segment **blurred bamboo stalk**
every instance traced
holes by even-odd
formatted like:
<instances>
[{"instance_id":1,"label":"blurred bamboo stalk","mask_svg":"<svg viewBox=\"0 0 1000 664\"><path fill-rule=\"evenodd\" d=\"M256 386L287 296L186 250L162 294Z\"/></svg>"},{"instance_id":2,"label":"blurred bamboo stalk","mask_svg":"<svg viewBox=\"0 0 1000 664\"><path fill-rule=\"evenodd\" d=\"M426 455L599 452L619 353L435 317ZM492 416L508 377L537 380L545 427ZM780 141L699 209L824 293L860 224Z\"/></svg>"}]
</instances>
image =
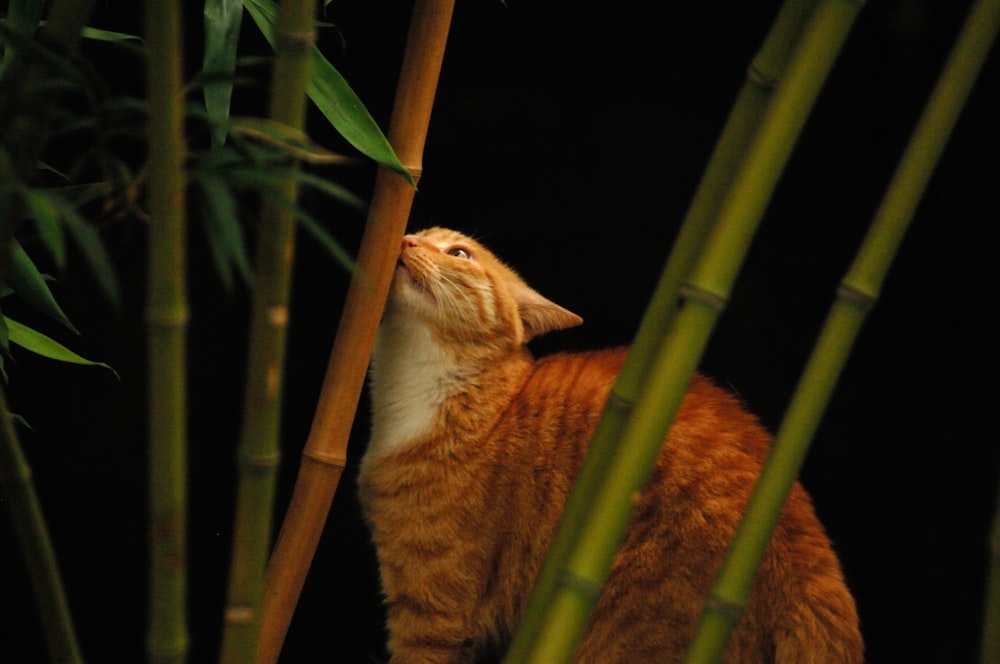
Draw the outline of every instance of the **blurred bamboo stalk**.
<instances>
[{"instance_id":1,"label":"blurred bamboo stalk","mask_svg":"<svg viewBox=\"0 0 1000 664\"><path fill-rule=\"evenodd\" d=\"M856 257L837 290L837 296L782 421L770 452L714 587L686 659L691 664L718 662L748 598L754 576L818 424L865 318L877 300L887 272L983 62L1000 25L1000 0L981 0L973 7Z\"/></svg>"},{"instance_id":2,"label":"blurred bamboo stalk","mask_svg":"<svg viewBox=\"0 0 1000 664\"><path fill-rule=\"evenodd\" d=\"M415 191L401 175L379 167L364 235L359 249L358 268L350 285L312 426L303 454L293 495L267 570L257 662L276 662L346 461L347 443L375 335ZM422 171L422 154L455 0L416 0L390 123L389 142L416 181Z\"/></svg>"},{"instance_id":3,"label":"blurred bamboo stalk","mask_svg":"<svg viewBox=\"0 0 1000 664\"><path fill-rule=\"evenodd\" d=\"M251 662L255 656L264 576L271 544L277 466L280 454L280 428L291 280L294 257L295 221L293 208L263 199L258 236L242 432L237 454L239 471L233 545L221 661L233 664ZM315 41L315 0L285 0L279 4L275 32L275 60L272 76L269 117L299 131L304 125L311 54ZM298 182L292 177L277 184L281 199L295 201L298 195Z\"/></svg>"},{"instance_id":4,"label":"blurred bamboo stalk","mask_svg":"<svg viewBox=\"0 0 1000 664\"><path fill-rule=\"evenodd\" d=\"M149 201L147 297L149 454L148 458L150 539L148 656L151 662L184 662L189 649L186 619L186 493L187 471L186 448L186 338L188 310L185 288L185 180L183 170L185 147L183 131L180 5L170 0L151 0L144 4L146 55L146 86L149 132L148 195Z\"/></svg>"},{"instance_id":5,"label":"blurred bamboo stalk","mask_svg":"<svg viewBox=\"0 0 1000 664\"><path fill-rule=\"evenodd\" d=\"M617 438L643 389L646 375L675 310L679 287L708 235L724 192L733 177L777 82L781 78L792 48L817 0L786 0L760 49L751 62L746 78L696 191L624 365L615 383L565 510L523 618L507 656L507 662L521 662L533 645L558 582L558 576L577 541L578 527L591 503L597 485L616 451Z\"/></svg>"},{"instance_id":6,"label":"blurred bamboo stalk","mask_svg":"<svg viewBox=\"0 0 1000 664\"><path fill-rule=\"evenodd\" d=\"M643 390L617 444L622 451L611 460L579 532L579 542L559 576L559 584L537 640L526 661L550 663L564 662L570 659L600 593L587 590L601 588L631 516L631 495L642 488L715 324L729 294L757 226L797 138L861 6L852 0L825 0L817 5L788 64L786 77L779 83L728 191L717 212L718 218L706 241L705 248L680 291L687 301L675 316L649 370Z\"/></svg>"}]
</instances>

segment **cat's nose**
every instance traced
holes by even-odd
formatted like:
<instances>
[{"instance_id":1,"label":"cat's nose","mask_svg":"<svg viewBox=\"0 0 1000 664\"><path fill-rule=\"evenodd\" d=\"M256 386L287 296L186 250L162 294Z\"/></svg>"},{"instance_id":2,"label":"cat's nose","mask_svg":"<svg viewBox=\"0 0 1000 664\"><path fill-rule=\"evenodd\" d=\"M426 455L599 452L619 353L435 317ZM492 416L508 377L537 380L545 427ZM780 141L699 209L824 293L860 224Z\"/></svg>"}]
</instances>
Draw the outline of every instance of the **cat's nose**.
<instances>
[{"instance_id":1,"label":"cat's nose","mask_svg":"<svg viewBox=\"0 0 1000 664\"><path fill-rule=\"evenodd\" d=\"M413 235L405 235L402 239L401 247L401 251L411 247L416 247L419 243L417 237Z\"/></svg>"}]
</instances>

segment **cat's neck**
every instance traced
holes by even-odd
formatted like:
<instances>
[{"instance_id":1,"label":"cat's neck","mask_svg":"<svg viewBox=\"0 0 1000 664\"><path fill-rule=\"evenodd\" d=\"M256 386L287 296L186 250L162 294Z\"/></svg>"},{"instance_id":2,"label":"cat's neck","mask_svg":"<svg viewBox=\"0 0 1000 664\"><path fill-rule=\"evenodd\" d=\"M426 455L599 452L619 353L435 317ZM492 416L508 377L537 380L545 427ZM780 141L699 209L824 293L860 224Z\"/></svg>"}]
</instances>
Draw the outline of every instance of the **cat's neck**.
<instances>
[{"instance_id":1,"label":"cat's neck","mask_svg":"<svg viewBox=\"0 0 1000 664\"><path fill-rule=\"evenodd\" d=\"M436 435L460 435L461 431L489 426L489 420L497 418L529 371L532 360L526 352L501 353L489 359L475 358L475 353L454 343L442 340L431 327L412 321L399 321L390 316L380 324L370 370L372 410L372 433L367 454L378 456L402 449L415 441Z\"/></svg>"}]
</instances>

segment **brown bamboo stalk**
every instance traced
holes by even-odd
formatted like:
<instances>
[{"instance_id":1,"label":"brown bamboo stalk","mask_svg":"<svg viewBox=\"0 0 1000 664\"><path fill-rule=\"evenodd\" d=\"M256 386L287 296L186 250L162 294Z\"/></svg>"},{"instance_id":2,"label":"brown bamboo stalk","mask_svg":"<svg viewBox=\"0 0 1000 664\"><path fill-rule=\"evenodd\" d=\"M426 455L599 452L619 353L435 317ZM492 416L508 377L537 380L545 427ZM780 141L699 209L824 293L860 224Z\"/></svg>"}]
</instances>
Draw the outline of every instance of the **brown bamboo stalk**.
<instances>
[{"instance_id":1,"label":"brown bamboo stalk","mask_svg":"<svg viewBox=\"0 0 1000 664\"><path fill-rule=\"evenodd\" d=\"M257 662L276 662L346 461L346 448L374 339L398 254L398 243L405 230L415 190L401 175L380 168L377 172L373 197L358 257L358 270L351 282L337 332L311 430L304 449L298 479L266 574ZM389 142L416 182L421 174L423 149L455 0L416 0L390 123Z\"/></svg>"}]
</instances>

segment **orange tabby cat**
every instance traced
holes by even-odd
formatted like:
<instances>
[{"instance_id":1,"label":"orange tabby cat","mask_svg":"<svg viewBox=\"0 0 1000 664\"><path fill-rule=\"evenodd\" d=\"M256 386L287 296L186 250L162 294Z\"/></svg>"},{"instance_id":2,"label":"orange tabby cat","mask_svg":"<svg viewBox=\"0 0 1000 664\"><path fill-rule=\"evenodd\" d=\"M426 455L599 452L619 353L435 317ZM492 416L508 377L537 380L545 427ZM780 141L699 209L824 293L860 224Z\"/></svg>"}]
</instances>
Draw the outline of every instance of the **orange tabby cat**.
<instances>
[{"instance_id":1,"label":"orange tabby cat","mask_svg":"<svg viewBox=\"0 0 1000 664\"><path fill-rule=\"evenodd\" d=\"M505 647L518 623L597 420L624 357L624 349L560 355L535 360L524 346L535 335L580 324L581 318L540 296L479 243L457 232L436 228L405 237L371 365L372 437L360 469L360 496L377 550L388 613L389 647L392 663L473 662L485 650ZM574 661L617 664L678 661L682 656L769 445L769 436L736 399L703 378L696 376L673 424ZM845 585L838 561L804 491L796 484L765 557L746 610L727 651L725 661L742 664L761 662L835 664L861 662L863 649L854 602Z\"/></svg>"}]
</instances>

